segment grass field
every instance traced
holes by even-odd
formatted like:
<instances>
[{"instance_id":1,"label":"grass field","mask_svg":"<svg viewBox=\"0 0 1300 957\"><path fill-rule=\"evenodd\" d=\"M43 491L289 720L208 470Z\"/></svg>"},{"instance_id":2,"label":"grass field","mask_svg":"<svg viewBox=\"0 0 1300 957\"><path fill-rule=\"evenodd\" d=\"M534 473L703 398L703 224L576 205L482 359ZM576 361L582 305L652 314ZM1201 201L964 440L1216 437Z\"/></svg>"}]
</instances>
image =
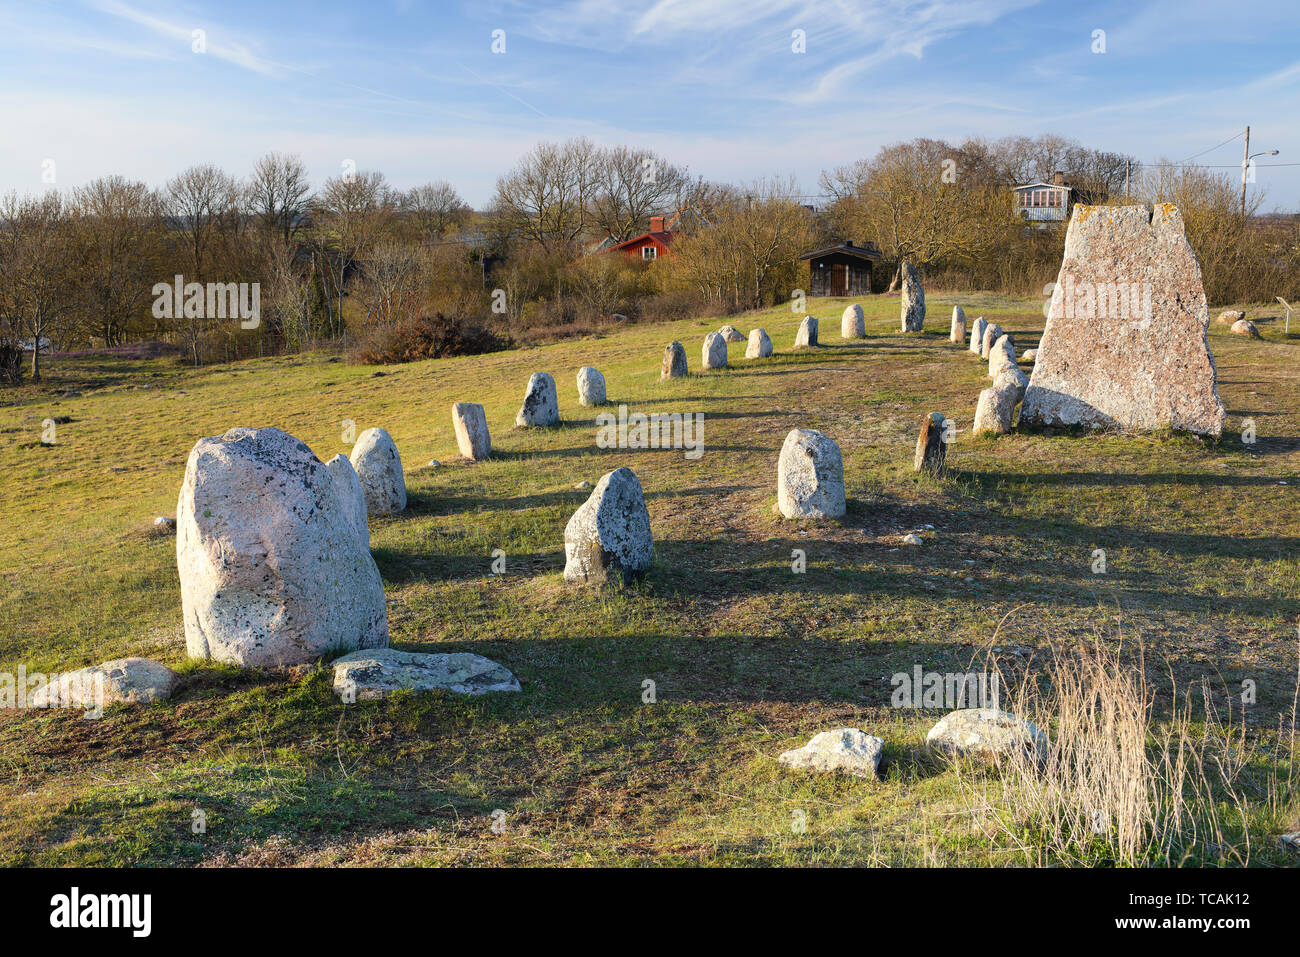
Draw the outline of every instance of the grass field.
<instances>
[{"instance_id":1,"label":"grass field","mask_svg":"<svg viewBox=\"0 0 1300 957\"><path fill-rule=\"evenodd\" d=\"M971 788L997 792L995 775L969 776L927 755L923 736L942 712L890 708L891 673L964 670L991 649L1017 673L1033 672L1050 649L1098 642L1138 667L1140 645L1161 706L1205 677L1216 709L1233 703L1247 806L1230 841L1201 847L1187 862L1293 864L1274 836L1300 827L1287 759L1296 682L1300 576L1300 340L1265 322L1258 342L1210 330L1228 422L1219 443L1178 436L1012 434L992 441L968 433L986 364L946 339L952 304L1000 322L1022 350L1035 345L1043 322L1038 300L931 294L925 334L898 334L898 297L868 300L866 340L839 339L840 300L813 300L824 346L793 353L797 317L784 307L728 321L769 331L778 354L752 361L733 343L729 370L658 382L663 345L680 339L697 374L702 337L724 319L638 327L540 348L374 369L319 356L274 358L192 371L167 360L53 362L51 382L0 396L0 671L62 671L126 655L151 656L183 671L185 685L170 702L109 710L97 722L69 712L0 713L0 864L1015 864L1055 862L992 829ZM329 690L328 669L262 674L186 661L173 539L150 531L154 515L171 515L193 442L235 426L277 426L307 442L323 460L345 451L344 422L387 428L403 456L411 505L403 515L371 519L373 552L386 585L392 641L401 650L474 650L513 669L524 692L472 698L424 694L344 707ZM578 590L562 583L564 524L589 493L573 487L626 464L646 489L657 563L643 584L623 592ZM784 521L774 512L777 451L792 427L820 428L842 447L849 504L847 519L828 525ZM705 454L597 448L593 411L577 405L574 374L584 364L603 370L611 401L645 411L705 413ZM888 742L881 783L781 770L775 756L823 729L854 725ZM947 479L925 479L910 469L920 417L934 410L957 420ZM448 408L457 400L484 404L496 455L474 466L457 459ZM554 373L564 425L530 432L511 428L530 372ZM1245 679L1258 687L1254 705L1235 705ZM491 575L491 552L506 551L506 574ZM807 552L807 574L792 573L792 550ZM40 443L45 419L57 420L54 445ZM1254 419L1257 442L1241 442L1242 420ZM1107 552L1107 573L1092 573L1096 548ZM1109 861L1104 835L1089 863ZM921 547L900 544L909 530L922 532ZM206 833L193 834L194 811L206 815ZM658 700L642 702L647 678Z\"/></svg>"}]
</instances>

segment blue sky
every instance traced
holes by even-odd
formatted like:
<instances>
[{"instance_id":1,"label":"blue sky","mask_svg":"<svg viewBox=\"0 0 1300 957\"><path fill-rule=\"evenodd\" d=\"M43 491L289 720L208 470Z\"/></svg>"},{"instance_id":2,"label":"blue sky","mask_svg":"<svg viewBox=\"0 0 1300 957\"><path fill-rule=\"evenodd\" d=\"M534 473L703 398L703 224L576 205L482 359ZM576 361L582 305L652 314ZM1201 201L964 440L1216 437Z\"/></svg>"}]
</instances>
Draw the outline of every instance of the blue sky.
<instances>
[{"instance_id":1,"label":"blue sky","mask_svg":"<svg viewBox=\"0 0 1300 957\"><path fill-rule=\"evenodd\" d=\"M0 190L41 190L43 162L53 160L57 186L73 186L114 171L158 185L185 166L210 161L242 174L269 149L302 153L317 183L354 161L358 169L380 169L401 188L432 179L450 179L475 206L488 200L496 178L536 142L585 135L597 141L651 147L708 179L733 181L792 174L811 195L821 170L871 155L879 146L921 135L947 139L1055 132L1146 160L1191 158L1252 125L1252 149L1282 151L1259 163L1300 163L1300 13L1297 1L1031 2L1025 0L808 2L773 0L559 0L555 2L372 0L292 2L109 0L38 2L0 2ZM1300 210L1299 165L1258 168L1266 209ZM1240 138L1195 160L1225 166L1241 162ZM790 50L795 29L806 31L806 54ZM193 53L193 30L205 30L206 53ZM1105 30L1106 53L1092 53L1094 30ZM495 30L505 31L505 54L491 52Z\"/></svg>"}]
</instances>

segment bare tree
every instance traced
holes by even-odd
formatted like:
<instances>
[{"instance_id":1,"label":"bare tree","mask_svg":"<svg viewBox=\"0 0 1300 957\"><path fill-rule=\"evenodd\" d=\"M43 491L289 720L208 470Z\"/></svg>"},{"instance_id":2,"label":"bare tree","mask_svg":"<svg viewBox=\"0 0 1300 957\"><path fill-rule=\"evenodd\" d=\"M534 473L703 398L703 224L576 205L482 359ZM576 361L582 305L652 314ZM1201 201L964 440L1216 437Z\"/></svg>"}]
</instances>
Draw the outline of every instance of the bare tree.
<instances>
[{"instance_id":1,"label":"bare tree","mask_svg":"<svg viewBox=\"0 0 1300 957\"><path fill-rule=\"evenodd\" d=\"M425 266L419 249L403 242L385 241L375 245L368 256L363 271L367 308L365 324L392 328L411 316L420 303Z\"/></svg>"},{"instance_id":2,"label":"bare tree","mask_svg":"<svg viewBox=\"0 0 1300 957\"><path fill-rule=\"evenodd\" d=\"M32 380L41 381L41 349L46 340L52 343L68 330L75 300L71 279L74 264L68 233L68 219L63 200L57 192L51 191L40 197L22 197L12 192L0 202L0 310L17 330L32 341Z\"/></svg>"},{"instance_id":3,"label":"bare tree","mask_svg":"<svg viewBox=\"0 0 1300 957\"><path fill-rule=\"evenodd\" d=\"M191 167L167 183L167 203L175 226L187 239L193 273L192 281L205 282L205 267L215 234L222 220L238 209L241 198L241 188L233 178L217 167L205 164Z\"/></svg>"},{"instance_id":4,"label":"bare tree","mask_svg":"<svg viewBox=\"0 0 1300 957\"><path fill-rule=\"evenodd\" d=\"M268 232L277 231L285 244L289 242L309 203L311 190L305 166L297 154L282 154L271 152L259 159L249 179L248 202L251 210L260 220Z\"/></svg>"},{"instance_id":5,"label":"bare tree","mask_svg":"<svg viewBox=\"0 0 1300 957\"><path fill-rule=\"evenodd\" d=\"M347 279L355 263L379 237L392 220L396 207L395 198L382 173L376 171L354 173L326 180L317 199L317 248L319 273L328 280L327 298L331 334L338 337L344 333L343 301Z\"/></svg>"},{"instance_id":6,"label":"bare tree","mask_svg":"<svg viewBox=\"0 0 1300 957\"><path fill-rule=\"evenodd\" d=\"M515 169L498 180L494 204L497 215L504 221L506 230L539 244L549 251L571 248L590 226L592 202L598 187L600 154L593 143L584 137L560 144L542 143L522 159Z\"/></svg>"},{"instance_id":7,"label":"bare tree","mask_svg":"<svg viewBox=\"0 0 1300 957\"><path fill-rule=\"evenodd\" d=\"M594 227L604 230L621 241L630 238L646 227L651 213L675 213L690 184L686 169L675 165L653 151L620 146L599 152L596 167L596 186L592 203L591 220Z\"/></svg>"},{"instance_id":8,"label":"bare tree","mask_svg":"<svg viewBox=\"0 0 1300 957\"><path fill-rule=\"evenodd\" d=\"M466 204L452 185L444 181L435 181L413 188L402 197L401 203L402 209L414 225L420 241L435 241L468 222L473 210Z\"/></svg>"}]
</instances>

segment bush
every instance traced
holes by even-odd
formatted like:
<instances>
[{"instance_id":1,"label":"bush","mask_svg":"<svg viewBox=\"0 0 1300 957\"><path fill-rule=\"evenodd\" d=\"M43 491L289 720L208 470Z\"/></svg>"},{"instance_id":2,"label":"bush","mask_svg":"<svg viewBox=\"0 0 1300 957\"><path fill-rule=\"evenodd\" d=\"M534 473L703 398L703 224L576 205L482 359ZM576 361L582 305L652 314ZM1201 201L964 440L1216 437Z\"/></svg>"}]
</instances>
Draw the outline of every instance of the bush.
<instances>
[{"instance_id":1,"label":"bush","mask_svg":"<svg viewBox=\"0 0 1300 957\"><path fill-rule=\"evenodd\" d=\"M365 364L390 364L461 355L476 355L502 350L510 346L509 338L496 334L483 319L449 316L439 312L429 316L422 316L391 327L372 328L361 335L349 354L350 361Z\"/></svg>"}]
</instances>

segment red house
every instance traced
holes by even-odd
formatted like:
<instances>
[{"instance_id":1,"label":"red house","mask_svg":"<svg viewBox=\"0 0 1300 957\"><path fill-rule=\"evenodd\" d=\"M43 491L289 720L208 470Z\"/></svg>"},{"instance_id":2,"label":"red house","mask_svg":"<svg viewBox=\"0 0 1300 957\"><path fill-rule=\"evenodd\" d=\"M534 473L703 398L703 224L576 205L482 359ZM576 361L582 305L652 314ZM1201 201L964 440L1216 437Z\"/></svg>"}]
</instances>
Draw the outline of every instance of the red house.
<instances>
[{"instance_id":1,"label":"red house","mask_svg":"<svg viewBox=\"0 0 1300 957\"><path fill-rule=\"evenodd\" d=\"M608 247L607 252L618 252L630 258L637 258L647 261L654 261L665 255L671 255L669 248L675 234L665 229L663 216L652 216L650 220L650 230L642 235Z\"/></svg>"}]
</instances>

